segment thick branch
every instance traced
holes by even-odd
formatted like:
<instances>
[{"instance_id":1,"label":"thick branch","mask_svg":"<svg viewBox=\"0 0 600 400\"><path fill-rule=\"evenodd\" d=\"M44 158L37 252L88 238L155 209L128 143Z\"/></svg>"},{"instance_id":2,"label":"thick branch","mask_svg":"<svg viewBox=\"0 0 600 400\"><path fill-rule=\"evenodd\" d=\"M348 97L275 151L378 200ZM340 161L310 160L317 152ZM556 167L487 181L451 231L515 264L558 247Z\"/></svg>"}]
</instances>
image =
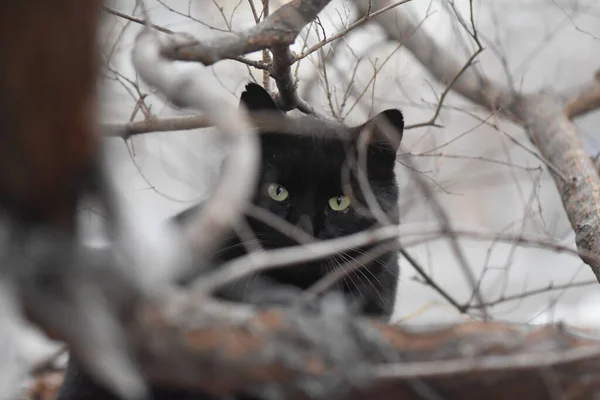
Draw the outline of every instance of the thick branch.
<instances>
[{"instance_id":1,"label":"thick branch","mask_svg":"<svg viewBox=\"0 0 600 400\"><path fill-rule=\"evenodd\" d=\"M576 117L581 116L587 113L600 108L600 70L595 74L595 79L590 83L582 87L567 101L564 109L564 113L568 118L572 119Z\"/></svg>"},{"instance_id":2,"label":"thick branch","mask_svg":"<svg viewBox=\"0 0 600 400\"><path fill-rule=\"evenodd\" d=\"M132 342L142 363L147 377L154 382L204 390L221 395L248 390L252 386L259 391L264 383L284 398L330 398L333 391L345 398L421 399L415 391L416 383L426 384L430 390L443 394L443 398L478 399L502 399L511 398L548 399L552 386L547 385L548 370L564 392L573 394L572 399L587 399L600 382L595 372L600 365L600 342L588 338L592 332L572 332L562 327L521 327L498 324L471 323L413 330L348 315L319 315L297 310L272 310L259 313L243 306L226 305L207 298L198 301L192 296L178 294L144 306L137 314L138 318L131 322Z\"/></svg>"},{"instance_id":3,"label":"thick branch","mask_svg":"<svg viewBox=\"0 0 600 400\"><path fill-rule=\"evenodd\" d=\"M328 4L330 0L292 0L281 7L259 24L243 32L222 37L209 41L198 41L181 45L177 45L165 50L165 54L174 59L186 61L197 61L209 66L222 59L231 58L275 46L293 44L300 31L305 25L314 20L320 11Z\"/></svg>"},{"instance_id":4,"label":"thick branch","mask_svg":"<svg viewBox=\"0 0 600 400\"><path fill-rule=\"evenodd\" d=\"M536 146L550 171L560 194L571 225L577 236L577 246L583 253L600 255L600 178L596 172L577 135L576 128L566 117L581 112L581 108L567 109L567 113L575 113L565 115L565 106L558 95L545 92L533 95L522 95L479 75L472 68L463 72L453 85L451 89L472 101L492 111L499 110L502 114L520 121L527 127L531 140ZM392 11L380 15L373 19L383 28L389 38L402 42L404 45L439 82L445 85L459 72L463 64L456 59L454 54L441 46L424 30L418 29L414 16L410 14L409 7L405 7L399 12ZM390 0L355 0L356 5L362 13L366 13L370 4L372 12L390 4ZM600 264L592 258L582 255L582 259L591 266L596 276L600 281Z\"/></svg>"},{"instance_id":5,"label":"thick branch","mask_svg":"<svg viewBox=\"0 0 600 400\"><path fill-rule=\"evenodd\" d=\"M556 95L544 93L538 95L527 97L522 106L521 112L529 131L531 139L541 153L554 168L550 168L550 172L553 177L571 225L576 233L576 242L584 262L591 266L597 278L600 279L600 264L597 258L592 259L584 253L600 254L600 183L598 175L588 154L584 151L575 126L562 112L563 104Z\"/></svg>"}]
</instances>

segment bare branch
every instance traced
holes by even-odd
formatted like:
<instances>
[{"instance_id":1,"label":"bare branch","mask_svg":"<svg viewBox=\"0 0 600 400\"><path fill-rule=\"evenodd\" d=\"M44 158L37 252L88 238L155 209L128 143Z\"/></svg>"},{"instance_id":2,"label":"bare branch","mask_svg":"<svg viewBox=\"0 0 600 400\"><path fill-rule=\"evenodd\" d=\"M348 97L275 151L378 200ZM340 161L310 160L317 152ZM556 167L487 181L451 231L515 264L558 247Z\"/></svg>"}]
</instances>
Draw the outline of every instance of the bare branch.
<instances>
[{"instance_id":1,"label":"bare branch","mask_svg":"<svg viewBox=\"0 0 600 400\"><path fill-rule=\"evenodd\" d=\"M280 109L287 111L297 108L301 111L307 114L316 114L315 110L310 105L300 98L297 92L297 85L292 75L291 66L294 62L294 57L286 44L285 46L275 46L271 47L273 54L273 63L270 71L271 75L275 80L279 93L276 98L278 106Z\"/></svg>"},{"instance_id":2,"label":"bare branch","mask_svg":"<svg viewBox=\"0 0 600 400\"><path fill-rule=\"evenodd\" d=\"M124 13L120 11L104 5L103 8L104 11L112 15L143 25L148 25L146 20ZM154 29L167 34L175 34L175 32L167 28L162 27L157 25L151 24L150 26Z\"/></svg>"},{"instance_id":3,"label":"bare branch","mask_svg":"<svg viewBox=\"0 0 600 400\"><path fill-rule=\"evenodd\" d=\"M600 108L600 70L595 74L595 79L590 83L582 87L567 100L564 110L565 115L570 119L578 117Z\"/></svg>"},{"instance_id":4,"label":"bare branch","mask_svg":"<svg viewBox=\"0 0 600 400\"><path fill-rule=\"evenodd\" d=\"M300 54L296 55L295 60L296 62L306 57L330 43L344 36L353 30L357 28L365 23L372 18L391 9L409 2L413 0L401 0L391 4L390 4L374 12L368 12L363 16L359 19L340 31L334 35L324 39L310 48Z\"/></svg>"},{"instance_id":5,"label":"bare branch","mask_svg":"<svg viewBox=\"0 0 600 400\"><path fill-rule=\"evenodd\" d=\"M451 249L458 262L460 267L467 282L471 287L474 296L477 300L479 304L484 305L485 302L480 292L473 272L458 242L452 222L443 207L437 199L436 195L428 183L421 174L417 173L414 164L411 159L406 159L406 163L410 168L409 170L419 190L425 197L429 203L440 224L442 231L448 235ZM484 306L482 306L484 315L487 319L487 314Z\"/></svg>"},{"instance_id":6,"label":"bare branch","mask_svg":"<svg viewBox=\"0 0 600 400\"><path fill-rule=\"evenodd\" d=\"M452 89L454 84L460 77L472 64L477 56L482 52L483 48L478 48L471 56L464 65L458 72L452 80L448 83L446 87L441 94L439 98L437 106L432 117L428 121L420 123L417 123L406 126L405 130L412 129L427 126L438 126L436 122L439 115L444 104L444 100L448 94Z\"/></svg>"},{"instance_id":7,"label":"bare branch","mask_svg":"<svg viewBox=\"0 0 600 400\"><path fill-rule=\"evenodd\" d=\"M205 256L210 253L223 237L237 222L243 209L253 192L258 170L258 142L243 110L239 110L213 95L209 96L210 91L196 74L175 74L171 68L172 62L161 57L160 53L163 48L155 31L145 29L138 35L132 56L134 65L143 79L149 84L158 88L172 101L180 106L193 107L206 113L219 129L233 141L233 148L227 162L222 178L211 199L197 216L185 229L186 239L196 255Z\"/></svg>"},{"instance_id":8,"label":"bare branch","mask_svg":"<svg viewBox=\"0 0 600 400\"><path fill-rule=\"evenodd\" d=\"M241 392L250 394L266 385L283 398L331 398L332 392L342 390L349 399L374 398L417 400L421 398L411 390L411 383L418 379L443 392L446 398L464 398L466 392L470 399L488 398L494 392L494 399L509 398L515 389L519 389L519 398L548 399L541 369L551 367L566 391L579 391L575 399L589 399L599 382L594 372L600 365L600 343L591 332L559 327L534 327L489 323L468 323L456 325L408 329L350 315L321 315L291 310L273 310L257 313L250 308L219 303L207 298L200 301L193 297L178 294L146 304L131 323L131 341L142 359L146 376L153 382L203 390L220 396ZM584 382L580 380L583 373L590 378Z\"/></svg>"},{"instance_id":9,"label":"bare branch","mask_svg":"<svg viewBox=\"0 0 600 400\"><path fill-rule=\"evenodd\" d=\"M199 279L195 286L195 290L202 294L209 293L222 286L252 273L271 268L283 268L295 263L311 261L325 257L357 247L395 239L399 233L397 225L389 225L384 227L365 231L338 238L320 241L299 246L295 246L272 250L266 250L262 252L241 257L224 264L217 270Z\"/></svg>"},{"instance_id":10,"label":"bare branch","mask_svg":"<svg viewBox=\"0 0 600 400\"><path fill-rule=\"evenodd\" d=\"M270 91L270 74L268 70L263 70L263 87L268 91ZM262 0L263 8L262 14L262 18L265 19L269 16L270 13L269 0ZM268 49L262 49L262 61L267 65L271 65L272 62L270 54ZM253 0L249 0L250 5L257 24L260 22L259 18L256 12L254 5Z\"/></svg>"},{"instance_id":11,"label":"bare branch","mask_svg":"<svg viewBox=\"0 0 600 400\"><path fill-rule=\"evenodd\" d=\"M516 93L501 85L477 74L471 69L459 75L462 65L451 52L441 46L424 30L415 30L417 25L408 7L403 7L401 12L388 12L373 18L384 30L389 37L402 43L440 83L447 85L454 77L459 76L454 83L453 90L475 103L492 111L498 111L507 116L521 122L528 130L530 139L536 146L550 167L550 172L561 195L563 204L572 227L577 236L576 242L579 250L586 254L600 254L600 204L597 200L600 196L600 179L591 161L583 149L575 127L565 115L563 103L557 94L546 92L529 95ZM355 3L361 12L367 12L370 6L374 11L390 4L388 0L356 0ZM589 265L600 281L600 264L595 260L582 255L582 260Z\"/></svg>"},{"instance_id":12,"label":"bare branch","mask_svg":"<svg viewBox=\"0 0 600 400\"><path fill-rule=\"evenodd\" d=\"M565 284L557 284L551 283L541 288L533 289L510 295L503 295L494 300L490 301L485 305L488 307L493 307L505 303L518 300L521 300L527 297L538 295L558 290L564 290L573 288L590 286L599 284L594 280L588 280L590 281L573 282L569 282ZM480 307L477 305L469 305L468 308L475 308Z\"/></svg>"},{"instance_id":13,"label":"bare branch","mask_svg":"<svg viewBox=\"0 0 600 400\"><path fill-rule=\"evenodd\" d=\"M568 180L564 179L551 169L550 172L561 196L564 207L572 227L576 234L576 242L579 250L584 250L588 253L600 254L600 193L600 180L592 162L584 149L578 136L576 127L563 113L563 104L555 94L543 93L538 95L530 96L520 109L528 127L531 139L545 158L561 172ZM582 260L591 267L596 277L600 280L600 263L582 254Z\"/></svg>"},{"instance_id":14,"label":"bare branch","mask_svg":"<svg viewBox=\"0 0 600 400\"><path fill-rule=\"evenodd\" d=\"M160 132L178 130L188 130L215 126L214 120L204 115L188 115L186 116L181 116L161 118L154 118L142 121L119 123L107 123L102 126L105 136L110 137L121 137L126 139L131 136L136 135L154 132ZM314 126L303 124L294 123L280 114L269 111L257 111L246 117L248 120L257 130L268 131L275 131L283 134L314 135Z\"/></svg>"},{"instance_id":15,"label":"bare branch","mask_svg":"<svg viewBox=\"0 0 600 400\"><path fill-rule=\"evenodd\" d=\"M117 123L109 124L104 124L102 128L106 136L112 136L127 139L131 136L145 133L184 130L188 130L215 126L208 117L201 115L190 115L186 116L165 118L154 118L141 121L118 124Z\"/></svg>"},{"instance_id":16,"label":"bare branch","mask_svg":"<svg viewBox=\"0 0 600 400\"><path fill-rule=\"evenodd\" d=\"M198 41L182 44L178 44L164 50L164 54L176 60L189 61L197 61L209 66L220 60L250 53L274 46L289 45L293 44L301 29L316 17L321 10L328 4L330 0L292 0L282 6L259 24L241 33L221 37L211 41Z\"/></svg>"}]
</instances>

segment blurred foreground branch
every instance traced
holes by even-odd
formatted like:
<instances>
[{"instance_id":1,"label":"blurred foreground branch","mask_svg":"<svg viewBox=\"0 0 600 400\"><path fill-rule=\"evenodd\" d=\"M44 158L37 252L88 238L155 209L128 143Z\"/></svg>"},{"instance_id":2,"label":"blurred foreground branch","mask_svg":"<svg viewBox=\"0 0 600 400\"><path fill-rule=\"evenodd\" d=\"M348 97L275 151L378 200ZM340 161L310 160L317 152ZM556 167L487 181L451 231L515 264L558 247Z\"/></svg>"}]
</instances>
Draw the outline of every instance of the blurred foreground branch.
<instances>
[{"instance_id":1,"label":"blurred foreground branch","mask_svg":"<svg viewBox=\"0 0 600 400\"><path fill-rule=\"evenodd\" d=\"M152 382L205 390L221 395L250 389L283 396L288 399L332 398L333 392L343 398L422 399L415 390L417 381L425 383L443 398L478 399L505 399L509 398L550 399L555 385L559 385L566 399L589 399L600 381L595 371L600 365L600 341L591 337L594 332L573 331L561 326L532 327L490 323L467 323L449 326L407 329L341 313L318 315L291 309L257 312L247 307L221 303L208 298L198 301L197 295L178 293L143 305L130 323L131 342L142 360L145 374Z\"/></svg>"},{"instance_id":2,"label":"blurred foreground branch","mask_svg":"<svg viewBox=\"0 0 600 400\"><path fill-rule=\"evenodd\" d=\"M150 85L158 88L169 100L175 104L205 112L225 137L232 142L232 150L226 162L222 177L210 200L198 213L197 217L185 227L184 232L187 244L198 260L205 260L223 238L233 227L241 216L244 209L254 190L258 171L258 141L254 134L253 128L248 122L245 110L239 110L217 97L197 73L178 74L173 70L172 61L160 56L166 45L156 31L146 27L138 36L132 54L133 63L140 76ZM193 262L188 267L199 268Z\"/></svg>"}]
</instances>

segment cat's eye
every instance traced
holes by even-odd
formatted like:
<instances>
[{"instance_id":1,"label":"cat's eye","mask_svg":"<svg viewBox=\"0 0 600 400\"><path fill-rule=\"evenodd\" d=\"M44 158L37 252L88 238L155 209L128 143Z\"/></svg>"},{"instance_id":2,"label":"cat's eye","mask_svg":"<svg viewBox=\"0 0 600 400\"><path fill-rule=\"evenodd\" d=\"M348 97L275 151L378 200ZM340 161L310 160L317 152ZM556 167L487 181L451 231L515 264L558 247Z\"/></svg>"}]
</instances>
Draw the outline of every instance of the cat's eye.
<instances>
[{"instance_id":1,"label":"cat's eye","mask_svg":"<svg viewBox=\"0 0 600 400\"><path fill-rule=\"evenodd\" d=\"M278 202L281 202L287 199L289 195L289 192L281 185L272 183L268 185L267 190L268 193L270 197L274 200Z\"/></svg>"},{"instance_id":2,"label":"cat's eye","mask_svg":"<svg viewBox=\"0 0 600 400\"><path fill-rule=\"evenodd\" d=\"M347 196L336 196L338 197L333 197L329 199L329 205L332 210L337 211L343 211L347 209L350 205L351 201L349 197Z\"/></svg>"}]
</instances>

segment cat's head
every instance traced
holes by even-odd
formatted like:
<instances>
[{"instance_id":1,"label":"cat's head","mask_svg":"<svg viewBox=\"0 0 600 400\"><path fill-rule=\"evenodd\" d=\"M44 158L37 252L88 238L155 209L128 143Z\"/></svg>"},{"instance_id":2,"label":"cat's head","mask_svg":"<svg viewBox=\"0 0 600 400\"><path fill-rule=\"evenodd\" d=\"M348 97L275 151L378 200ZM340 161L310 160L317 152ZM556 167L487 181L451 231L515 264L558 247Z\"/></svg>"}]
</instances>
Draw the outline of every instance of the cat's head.
<instances>
[{"instance_id":1,"label":"cat's head","mask_svg":"<svg viewBox=\"0 0 600 400\"><path fill-rule=\"evenodd\" d=\"M394 170L397 151L402 138L404 123L402 113L396 109L390 109L380 113L362 125L349 127L337 122L325 120L313 116L285 117L285 125L298 130L300 134L261 132L260 139L262 154L260 180L254 202L258 206L268 210L319 239L328 239L355 233L371 226L377 221L368 208L364 193L357 178L357 157L361 148L361 156L366 158L367 178L372 193L383 211L393 222L397 221L398 190ZM257 84L249 83L240 100L250 113L258 111L270 111L283 114L267 91ZM268 247L279 247L285 245L276 238L271 237L263 244Z\"/></svg>"}]
</instances>

